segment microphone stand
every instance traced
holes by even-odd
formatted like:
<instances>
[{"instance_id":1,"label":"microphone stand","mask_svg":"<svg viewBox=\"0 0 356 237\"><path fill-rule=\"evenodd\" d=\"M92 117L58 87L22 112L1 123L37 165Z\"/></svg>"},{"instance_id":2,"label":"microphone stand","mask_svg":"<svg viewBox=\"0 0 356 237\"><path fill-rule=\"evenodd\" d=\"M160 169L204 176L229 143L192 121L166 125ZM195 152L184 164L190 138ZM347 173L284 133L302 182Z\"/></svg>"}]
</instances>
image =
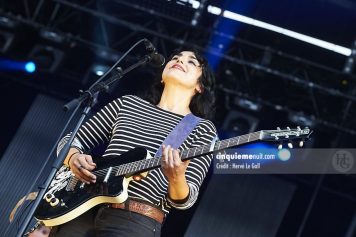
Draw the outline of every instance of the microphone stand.
<instances>
[{"instance_id":1,"label":"microphone stand","mask_svg":"<svg viewBox=\"0 0 356 237\"><path fill-rule=\"evenodd\" d=\"M71 101L64 106L65 109L70 109L76 106L75 113L82 104L86 105L81 116L73 131L69 140L62 149L57 158L53 163L51 171L43 185L39 187L40 191L39 191L37 196L20 229L17 233L16 237L22 237L24 234L36 210L44 195L60 167L63 165L63 162L69 151L72 143L79 129L87 115L91 109L93 105L95 96L102 91L108 91L110 85L119 80L126 74L134 69L151 61L152 57L150 55L146 55L138 62L128 67L127 69L123 70L118 67L116 70L118 71L114 74L117 74L102 82L104 75L105 77L108 73L105 74L86 91L78 98ZM66 124L68 125L63 129L66 130L69 123Z\"/></svg>"}]
</instances>

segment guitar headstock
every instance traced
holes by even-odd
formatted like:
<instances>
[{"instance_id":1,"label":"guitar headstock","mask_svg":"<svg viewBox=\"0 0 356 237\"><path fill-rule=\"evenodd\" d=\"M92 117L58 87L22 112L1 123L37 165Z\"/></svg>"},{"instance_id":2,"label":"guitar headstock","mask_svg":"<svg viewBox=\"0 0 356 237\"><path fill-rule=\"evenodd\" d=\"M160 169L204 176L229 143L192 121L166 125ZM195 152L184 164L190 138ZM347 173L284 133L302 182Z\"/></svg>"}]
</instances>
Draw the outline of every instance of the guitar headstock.
<instances>
[{"instance_id":1,"label":"guitar headstock","mask_svg":"<svg viewBox=\"0 0 356 237\"><path fill-rule=\"evenodd\" d=\"M261 131L260 140L263 141L271 141L278 142L282 144L283 142L287 141L289 142L288 144L289 148L293 147L291 143L292 140L298 140L300 141L299 146L303 146L303 142L308 139L313 131L311 130L307 127L303 128L303 129L298 126L297 128L293 129L292 129L288 127L285 129L281 129L277 126L277 130L263 130Z\"/></svg>"}]
</instances>

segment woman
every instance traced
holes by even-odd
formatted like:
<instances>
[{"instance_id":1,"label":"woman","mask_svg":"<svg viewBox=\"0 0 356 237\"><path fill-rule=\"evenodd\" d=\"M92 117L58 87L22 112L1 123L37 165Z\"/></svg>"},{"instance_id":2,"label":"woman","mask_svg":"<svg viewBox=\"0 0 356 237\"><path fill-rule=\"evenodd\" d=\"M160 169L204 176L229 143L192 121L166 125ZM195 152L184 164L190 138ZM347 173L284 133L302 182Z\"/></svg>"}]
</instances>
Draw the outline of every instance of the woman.
<instances>
[{"instance_id":1,"label":"woman","mask_svg":"<svg viewBox=\"0 0 356 237\"><path fill-rule=\"evenodd\" d=\"M178 149L172 149L170 144L162 144L164 140L184 116L192 113L203 118L207 118L213 110L215 81L213 74L206 61L197 51L177 51L169 60L162 73L161 90L155 90L145 100L135 96L124 96L113 101L107 105L81 127L64 162L79 179L86 183L96 183L96 176L91 172L97 167L91 156L86 153L98 144L108 142L109 144L103 156L105 158L116 157L133 148L143 145L153 157L161 145L162 145L161 169L151 170L145 178L131 181L128 188L129 199L123 204L115 204L102 205L59 227L51 236L159 236L163 220L171 208L184 209L190 208L197 199L200 186L207 172L213 155L206 155L190 161L181 162L179 151L193 147L210 144L216 136L216 130L213 124L207 119L202 119L189 135Z\"/></svg>"}]
</instances>

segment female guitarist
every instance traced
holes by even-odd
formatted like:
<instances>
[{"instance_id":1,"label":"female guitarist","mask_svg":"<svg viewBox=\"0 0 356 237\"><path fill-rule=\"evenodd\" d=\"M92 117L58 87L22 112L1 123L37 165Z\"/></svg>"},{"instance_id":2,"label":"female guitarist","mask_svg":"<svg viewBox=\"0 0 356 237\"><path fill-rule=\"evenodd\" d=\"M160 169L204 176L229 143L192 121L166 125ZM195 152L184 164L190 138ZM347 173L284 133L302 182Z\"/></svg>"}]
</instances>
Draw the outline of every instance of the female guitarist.
<instances>
[{"instance_id":1,"label":"female guitarist","mask_svg":"<svg viewBox=\"0 0 356 237\"><path fill-rule=\"evenodd\" d=\"M161 167L148 172L147 177L140 179L138 175L127 185L128 198L123 204L103 204L91 209L78 217L53 229L50 236L62 237L95 236L99 237L120 236L160 236L161 227L164 220L171 208L184 209L190 208L197 199L200 185L204 179L212 160L212 155L205 155L189 161L180 161L180 151L188 148L210 144L216 136L216 130L212 122L207 119L213 111L215 98L214 94L215 78L206 60L197 52L193 50L188 51L178 51L172 54L164 68L159 86L152 90L145 99L130 95L121 97L108 104L81 127L73 143L64 163L79 180L87 184L95 183L98 177L93 172L97 166L88 152L97 145L107 142L108 145L102 159L115 157L119 159L122 154L136 147L144 147L153 157L161 146L162 152ZM178 149L173 149L170 144L162 144L167 136L184 117L191 113L202 118L192 130ZM59 151L69 136L65 136L59 146Z\"/></svg>"}]
</instances>

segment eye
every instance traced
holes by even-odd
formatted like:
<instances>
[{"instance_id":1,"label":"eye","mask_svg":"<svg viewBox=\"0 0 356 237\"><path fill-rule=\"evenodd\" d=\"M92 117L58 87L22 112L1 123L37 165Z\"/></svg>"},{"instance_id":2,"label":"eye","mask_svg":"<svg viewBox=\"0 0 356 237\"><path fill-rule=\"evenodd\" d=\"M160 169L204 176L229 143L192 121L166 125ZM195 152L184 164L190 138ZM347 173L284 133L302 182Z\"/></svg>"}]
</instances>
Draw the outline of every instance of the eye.
<instances>
[{"instance_id":1,"label":"eye","mask_svg":"<svg viewBox=\"0 0 356 237\"><path fill-rule=\"evenodd\" d=\"M197 63L191 60L190 60L187 62L195 66L197 65Z\"/></svg>"}]
</instances>

